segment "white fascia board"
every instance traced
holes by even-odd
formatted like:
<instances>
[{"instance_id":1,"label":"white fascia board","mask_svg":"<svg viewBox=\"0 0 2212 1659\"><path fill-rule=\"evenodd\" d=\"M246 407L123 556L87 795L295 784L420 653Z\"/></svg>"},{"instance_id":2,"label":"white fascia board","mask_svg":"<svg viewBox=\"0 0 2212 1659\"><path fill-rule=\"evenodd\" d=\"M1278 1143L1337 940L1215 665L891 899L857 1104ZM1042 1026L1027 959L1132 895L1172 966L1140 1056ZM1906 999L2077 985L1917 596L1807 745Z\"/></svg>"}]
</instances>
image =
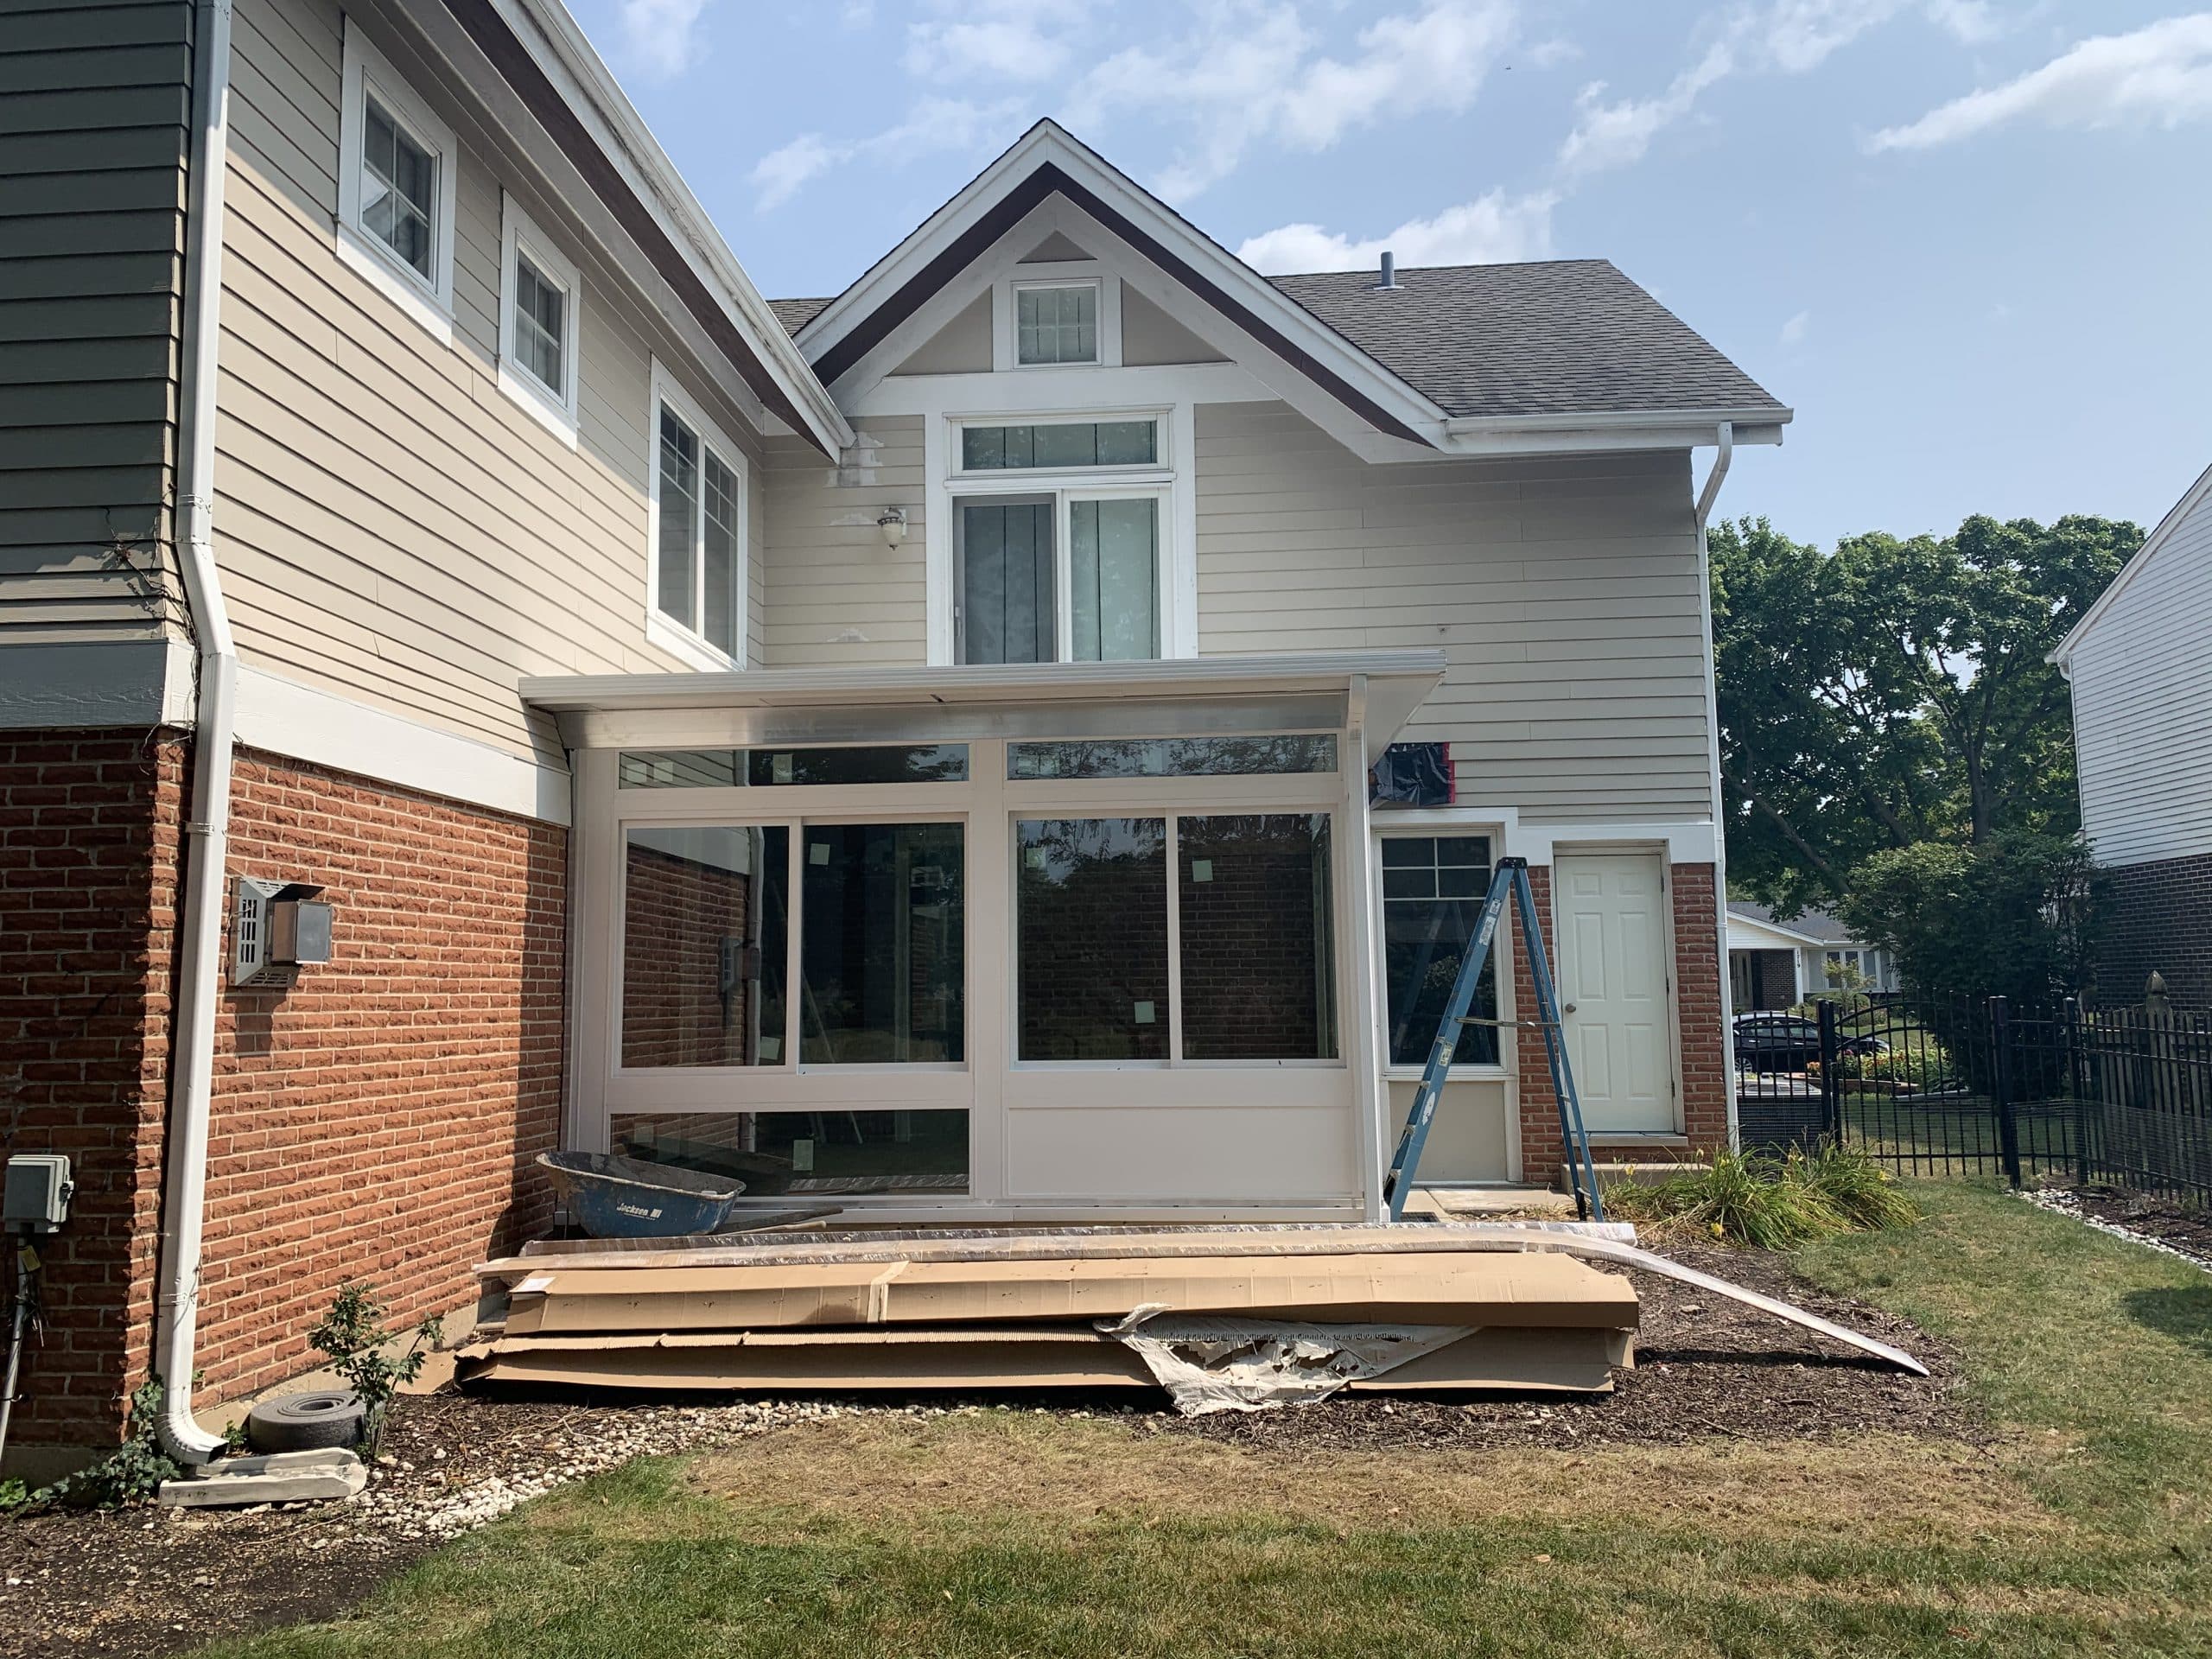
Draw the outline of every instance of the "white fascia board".
<instances>
[{"instance_id":1,"label":"white fascia board","mask_svg":"<svg viewBox=\"0 0 2212 1659\"><path fill-rule=\"evenodd\" d=\"M1354 677L1440 682L1446 664L1442 651L1423 647L1128 662L768 670L722 673L645 674L525 677L519 685L523 702L554 713L616 709L869 705L905 698L940 703L1085 701L1127 696L1202 696L1345 690Z\"/></svg>"},{"instance_id":2,"label":"white fascia board","mask_svg":"<svg viewBox=\"0 0 2212 1659\"><path fill-rule=\"evenodd\" d=\"M1781 445L1783 424L1793 413L1764 409L1744 413L1693 411L1597 413L1535 416L1456 417L1448 423L1443 448L1447 454L1489 456L1549 454L1601 453L1711 447L1717 443L1719 425L1730 424L1734 444ZM1399 442L1388 460L1426 459L1422 451Z\"/></svg>"},{"instance_id":3,"label":"white fascia board","mask_svg":"<svg viewBox=\"0 0 2212 1659\"><path fill-rule=\"evenodd\" d=\"M852 432L834 402L714 226L709 217L560 0L491 0L491 3L555 86L575 115L751 344L777 384L807 417L813 439L834 454L852 442Z\"/></svg>"},{"instance_id":4,"label":"white fascia board","mask_svg":"<svg viewBox=\"0 0 2212 1659\"><path fill-rule=\"evenodd\" d=\"M2122 590L2130 584L2200 504L2212 495L2212 467L2208 467L2155 527L2118 575L2071 630L2046 657L2046 660L2067 671L2081 640L2095 626Z\"/></svg>"},{"instance_id":5,"label":"white fascia board","mask_svg":"<svg viewBox=\"0 0 2212 1659\"><path fill-rule=\"evenodd\" d=\"M566 771L260 670L239 668L236 740L238 745L429 795L565 826L570 817L569 777Z\"/></svg>"},{"instance_id":6,"label":"white fascia board","mask_svg":"<svg viewBox=\"0 0 2212 1659\"><path fill-rule=\"evenodd\" d=\"M1822 940L1776 924L1761 922L1731 913L1727 920L1728 947L1732 950L1768 949L1786 950L1805 947L1833 949L1853 948L1846 943Z\"/></svg>"},{"instance_id":7,"label":"white fascia board","mask_svg":"<svg viewBox=\"0 0 2212 1659\"><path fill-rule=\"evenodd\" d=\"M810 358L817 359L952 242L997 198L1040 165L1050 162L1132 221L1141 224L1169 251L1208 276L1249 310L1304 344L1315 359L1411 428L1440 442L1446 416L1440 408L1306 311L1243 262L1172 213L1051 121L1041 121L800 331L797 340Z\"/></svg>"}]
</instances>

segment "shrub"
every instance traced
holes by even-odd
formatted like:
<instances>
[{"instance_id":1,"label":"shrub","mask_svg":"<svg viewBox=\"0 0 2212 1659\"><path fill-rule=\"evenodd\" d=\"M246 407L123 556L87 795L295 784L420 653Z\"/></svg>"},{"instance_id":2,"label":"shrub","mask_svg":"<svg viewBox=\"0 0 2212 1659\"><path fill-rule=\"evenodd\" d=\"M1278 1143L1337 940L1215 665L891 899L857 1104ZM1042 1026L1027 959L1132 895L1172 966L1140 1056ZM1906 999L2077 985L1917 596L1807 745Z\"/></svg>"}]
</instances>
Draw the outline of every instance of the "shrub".
<instances>
[{"instance_id":1,"label":"shrub","mask_svg":"<svg viewBox=\"0 0 2212 1659\"><path fill-rule=\"evenodd\" d=\"M386 1414L399 1385L419 1376L426 1357L423 1344L435 1344L442 1337L442 1323L435 1316L423 1319L414 1329L410 1344L397 1354L386 1351L398 1336L381 1323L387 1308L365 1283L351 1281L340 1287L328 1313L309 1334L310 1344L332 1358L332 1368L358 1397L364 1409L359 1446L364 1455L374 1457L381 1441Z\"/></svg>"},{"instance_id":2,"label":"shrub","mask_svg":"<svg viewBox=\"0 0 2212 1659\"><path fill-rule=\"evenodd\" d=\"M1608 1214L1678 1231L1701 1231L1713 1237L1771 1249L1785 1249L1833 1234L1909 1224L1917 1213L1885 1171L1859 1153L1831 1148L1809 1155L1793 1151L1782 1160L1741 1152L1721 1152L1700 1170L1676 1173L1657 1183L1617 1182L1603 1194Z\"/></svg>"},{"instance_id":3,"label":"shrub","mask_svg":"<svg viewBox=\"0 0 2212 1659\"><path fill-rule=\"evenodd\" d=\"M1915 1046L1862 1054L1848 1052L1839 1057L1839 1076L1847 1079L1891 1083L1919 1093L1937 1090L1951 1081L1955 1073L1949 1055L1940 1044L1929 1038Z\"/></svg>"}]
</instances>

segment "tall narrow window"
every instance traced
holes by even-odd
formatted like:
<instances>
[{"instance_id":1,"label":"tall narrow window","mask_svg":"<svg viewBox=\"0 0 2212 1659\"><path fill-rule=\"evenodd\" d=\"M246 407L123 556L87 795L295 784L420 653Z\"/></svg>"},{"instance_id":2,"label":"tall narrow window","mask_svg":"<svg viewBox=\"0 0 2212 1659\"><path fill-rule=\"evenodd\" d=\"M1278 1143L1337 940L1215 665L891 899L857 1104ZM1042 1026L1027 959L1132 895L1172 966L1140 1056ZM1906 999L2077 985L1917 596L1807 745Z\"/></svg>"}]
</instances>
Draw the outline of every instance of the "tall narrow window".
<instances>
[{"instance_id":1,"label":"tall narrow window","mask_svg":"<svg viewBox=\"0 0 2212 1659\"><path fill-rule=\"evenodd\" d=\"M365 126L360 188L360 214L364 228L384 242L398 257L427 281L433 276L434 231L438 168L435 156L412 137L372 94L365 99Z\"/></svg>"},{"instance_id":2,"label":"tall narrow window","mask_svg":"<svg viewBox=\"0 0 2212 1659\"><path fill-rule=\"evenodd\" d=\"M785 827L632 827L626 835L622 947L621 1062L626 1068L785 1065L790 830Z\"/></svg>"},{"instance_id":3,"label":"tall narrow window","mask_svg":"<svg viewBox=\"0 0 2212 1659\"><path fill-rule=\"evenodd\" d=\"M799 1056L807 1065L958 1063L964 1055L964 833L961 823L809 824L802 830Z\"/></svg>"},{"instance_id":4,"label":"tall narrow window","mask_svg":"<svg viewBox=\"0 0 2212 1659\"><path fill-rule=\"evenodd\" d=\"M1028 286L1014 289L1017 363L1025 365L1093 364L1098 361L1097 333L1098 285L1086 283L1064 286Z\"/></svg>"},{"instance_id":5,"label":"tall narrow window","mask_svg":"<svg viewBox=\"0 0 2212 1659\"><path fill-rule=\"evenodd\" d=\"M655 641L707 668L741 663L745 654L747 476L741 454L729 448L671 389L657 398L652 488L655 518L652 585Z\"/></svg>"},{"instance_id":6,"label":"tall narrow window","mask_svg":"<svg viewBox=\"0 0 2212 1659\"><path fill-rule=\"evenodd\" d=\"M517 256L513 307L517 359L548 389L561 396L565 382L564 361L566 292L539 271L525 254Z\"/></svg>"},{"instance_id":7,"label":"tall narrow window","mask_svg":"<svg viewBox=\"0 0 2212 1659\"><path fill-rule=\"evenodd\" d=\"M976 664L1052 662L1057 656L1053 505L1050 501L963 502L959 510L960 609L961 661Z\"/></svg>"},{"instance_id":8,"label":"tall narrow window","mask_svg":"<svg viewBox=\"0 0 2212 1659\"><path fill-rule=\"evenodd\" d=\"M1337 1052L1328 814L1319 813L1185 816L1178 820L1183 1053L1189 1059L1334 1058Z\"/></svg>"},{"instance_id":9,"label":"tall narrow window","mask_svg":"<svg viewBox=\"0 0 2212 1659\"><path fill-rule=\"evenodd\" d=\"M1150 498L1072 501L1070 506L1071 652L1076 661L1150 660L1160 656L1158 584L1158 500Z\"/></svg>"},{"instance_id":10,"label":"tall narrow window","mask_svg":"<svg viewBox=\"0 0 2212 1659\"><path fill-rule=\"evenodd\" d=\"M1428 1058L1491 880L1491 844L1483 836L1387 836L1381 843L1389 1065L1418 1066ZM1474 1025L1462 1027L1454 1053L1454 1064L1496 1064L1499 1055L1496 1026ZM1497 1018L1497 969L1503 931L1478 980L1470 1014L1485 1020Z\"/></svg>"},{"instance_id":11,"label":"tall narrow window","mask_svg":"<svg viewBox=\"0 0 2212 1659\"><path fill-rule=\"evenodd\" d=\"M337 167L336 252L355 274L442 340L450 341L452 330L454 222L458 149L453 130L407 85L350 15L343 20Z\"/></svg>"},{"instance_id":12,"label":"tall narrow window","mask_svg":"<svg viewBox=\"0 0 2212 1659\"><path fill-rule=\"evenodd\" d=\"M1017 824L1017 944L1018 1057L1024 1061L1165 1060L1169 1057L1170 985L1167 920L1168 870L1166 823L1161 817L1023 821Z\"/></svg>"}]
</instances>

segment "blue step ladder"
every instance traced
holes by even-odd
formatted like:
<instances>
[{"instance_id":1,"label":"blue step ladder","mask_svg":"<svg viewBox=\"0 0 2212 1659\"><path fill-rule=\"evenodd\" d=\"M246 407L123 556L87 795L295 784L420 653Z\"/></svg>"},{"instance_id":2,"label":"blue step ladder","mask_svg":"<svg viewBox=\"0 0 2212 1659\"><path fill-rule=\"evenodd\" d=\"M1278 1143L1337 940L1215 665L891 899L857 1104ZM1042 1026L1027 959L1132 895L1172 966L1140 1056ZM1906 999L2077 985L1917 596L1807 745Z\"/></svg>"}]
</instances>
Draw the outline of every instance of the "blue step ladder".
<instances>
[{"instance_id":1,"label":"blue step ladder","mask_svg":"<svg viewBox=\"0 0 2212 1659\"><path fill-rule=\"evenodd\" d=\"M1538 1030L1542 1033L1579 1217L1603 1222L1605 1215L1565 1043L1560 1016L1525 858L1500 858L1438 1029L1409 1116L1395 1150L1382 1190L1391 1221L1400 1221L1463 1029L1471 1024L1516 1031ZM1492 1020L1470 1016L1476 987L1501 925L1509 895L1514 903L1534 984L1537 1017L1534 1020Z\"/></svg>"}]
</instances>

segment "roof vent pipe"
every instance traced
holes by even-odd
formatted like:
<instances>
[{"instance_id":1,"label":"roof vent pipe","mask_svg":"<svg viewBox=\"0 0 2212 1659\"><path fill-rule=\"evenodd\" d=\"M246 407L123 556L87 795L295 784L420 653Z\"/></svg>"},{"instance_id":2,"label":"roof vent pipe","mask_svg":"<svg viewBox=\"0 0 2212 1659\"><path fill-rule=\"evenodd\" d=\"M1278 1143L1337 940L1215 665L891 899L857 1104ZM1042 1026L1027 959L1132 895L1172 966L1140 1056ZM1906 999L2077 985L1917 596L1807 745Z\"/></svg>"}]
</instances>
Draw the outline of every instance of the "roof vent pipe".
<instances>
[{"instance_id":1,"label":"roof vent pipe","mask_svg":"<svg viewBox=\"0 0 2212 1659\"><path fill-rule=\"evenodd\" d=\"M1393 289L1399 286L1395 277L1394 252L1385 250L1380 255L1379 280L1375 286L1379 289Z\"/></svg>"}]
</instances>

